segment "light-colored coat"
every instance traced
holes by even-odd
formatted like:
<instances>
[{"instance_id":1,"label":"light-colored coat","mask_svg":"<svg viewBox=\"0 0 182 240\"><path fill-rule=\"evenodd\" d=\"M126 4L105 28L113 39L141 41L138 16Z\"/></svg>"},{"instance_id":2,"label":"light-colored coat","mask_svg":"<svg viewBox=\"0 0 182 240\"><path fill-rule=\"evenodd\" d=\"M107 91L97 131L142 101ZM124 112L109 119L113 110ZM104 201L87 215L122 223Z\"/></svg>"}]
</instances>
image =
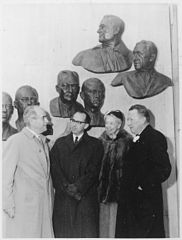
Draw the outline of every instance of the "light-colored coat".
<instances>
[{"instance_id":1,"label":"light-colored coat","mask_svg":"<svg viewBox=\"0 0 182 240\"><path fill-rule=\"evenodd\" d=\"M49 238L53 237L52 218L52 206L53 200L52 183L50 175L50 167L48 149L44 141L45 151L39 142L36 136L31 133L26 127L21 132L9 138L3 152L3 209L7 209L15 206L15 217L11 218L6 214L4 213L5 224L4 229L4 237L42 238L41 237Z\"/></svg>"}]
</instances>

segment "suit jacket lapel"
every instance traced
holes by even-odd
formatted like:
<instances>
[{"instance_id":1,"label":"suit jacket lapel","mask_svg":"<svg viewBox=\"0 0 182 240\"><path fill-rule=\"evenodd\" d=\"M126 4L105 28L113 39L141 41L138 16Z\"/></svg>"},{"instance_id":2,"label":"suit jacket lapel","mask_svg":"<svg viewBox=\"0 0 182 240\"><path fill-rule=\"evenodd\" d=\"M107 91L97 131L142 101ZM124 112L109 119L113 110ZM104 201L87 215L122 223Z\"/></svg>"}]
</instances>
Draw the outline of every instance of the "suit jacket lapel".
<instances>
[{"instance_id":1,"label":"suit jacket lapel","mask_svg":"<svg viewBox=\"0 0 182 240\"><path fill-rule=\"evenodd\" d=\"M38 161L41 168L42 168L45 175L46 177L47 175L47 163L46 156L44 150L36 136L31 133L28 129L25 128L21 131L29 138L31 138L31 147L39 161Z\"/></svg>"}]
</instances>

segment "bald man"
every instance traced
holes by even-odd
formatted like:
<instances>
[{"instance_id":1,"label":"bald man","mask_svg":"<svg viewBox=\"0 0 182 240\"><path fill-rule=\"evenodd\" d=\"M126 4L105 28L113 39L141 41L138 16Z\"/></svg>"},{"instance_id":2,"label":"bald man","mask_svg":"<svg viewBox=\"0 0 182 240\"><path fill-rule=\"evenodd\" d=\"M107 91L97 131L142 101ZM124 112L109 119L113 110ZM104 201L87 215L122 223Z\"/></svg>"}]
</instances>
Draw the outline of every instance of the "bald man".
<instances>
[{"instance_id":1,"label":"bald man","mask_svg":"<svg viewBox=\"0 0 182 240\"><path fill-rule=\"evenodd\" d=\"M36 89L28 85L23 85L25 86L22 86L16 91L14 105L17 110L18 116L18 118L15 123L18 131L21 131L25 125L23 118L23 114L27 106L35 105L39 105L39 98L38 93Z\"/></svg>"},{"instance_id":2,"label":"bald man","mask_svg":"<svg viewBox=\"0 0 182 240\"><path fill-rule=\"evenodd\" d=\"M2 92L2 141L6 141L10 136L18 132L17 131L17 130L11 126L9 122L13 113L14 109L12 104L12 100L11 96L7 93L6 92Z\"/></svg>"},{"instance_id":3,"label":"bald man","mask_svg":"<svg viewBox=\"0 0 182 240\"><path fill-rule=\"evenodd\" d=\"M91 119L91 121L90 126L101 127L105 126L104 125L104 116L100 111L104 103L105 95L105 87L103 83L100 79L96 78L90 78L86 80L83 83L80 95L84 103L85 110L87 111Z\"/></svg>"},{"instance_id":4,"label":"bald man","mask_svg":"<svg viewBox=\"0 0 182 240\"><path fill-rule=\"evenodd\" d=\"M113 80L111 84L113 87L123 85L129 96L139 99L148 98L156 95L164 91L168 86L172 86L172 82L170 78L156 71L154 67L157 56L157 48L154 43L150 41L143 40L138 42L135 47L133 53L133 59L135 70L123 73L119 73Z\"/></svg>"},{"instance_id":5,"label":"bald man","mask_svg":"<svg viewBox=\"0 0 182 240\"><path fill-rule=\"evenodd\" d=\"M75 58L73 59L72 63L77 66L81 66L87 70L93 72L98 73L102 73L119 72L124 71L130 68L132 64L132 52L129 50L121 39L122 33L123 35L125 25L123 21L119 17L112 15L105 15L101 21L97 32L99 35L99 42L102 44L90 49L84 50L77 54Z\"/></svg>"},{"instance_id":6,"label":"bald man","mask_svg":"<svg viewBox=\"0 0 182 240\"><path fill-rule=\"evenodd\" d=\"M82 105L76 101L80 89L79 84L79 76L76 72L68 70L64 70L60 72L59 73L57 79L56 91L57 91L59 95L60 96L55 98L50 101L50 111L52 116L57 117L66 118L70 118L76 111L84 109Z\"/></svg>"}]
</instances>

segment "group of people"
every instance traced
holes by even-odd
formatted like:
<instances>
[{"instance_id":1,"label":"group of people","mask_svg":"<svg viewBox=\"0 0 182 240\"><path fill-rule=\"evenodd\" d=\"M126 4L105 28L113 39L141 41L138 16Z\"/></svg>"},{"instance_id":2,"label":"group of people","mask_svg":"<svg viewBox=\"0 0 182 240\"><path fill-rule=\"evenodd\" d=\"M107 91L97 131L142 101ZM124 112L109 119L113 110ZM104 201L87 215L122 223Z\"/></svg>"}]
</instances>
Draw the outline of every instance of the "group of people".
<instances>
[{"instance_id":1,"label":"group of people","mask_svg":"<svg viewBox=\"0 0 182 240\"><path fill-rule=\"evenodd\" d=\"M53 117L70 119L67 133L50 143L49 135L53 135L53 125L50 114L40 106L38 93L35 89L27 85L21 87L16 91L14 105L11 96L3 91L2 98L2 121L3 159L3 233L4 237L23 238L53 238L104 238L108 237L125 238L160 238L165 237L163 214L163 200L161 183L169 178L171 170L171 166L167 150L167 141L163 134L153 128L150 124L150 116L149 111L145 106L137 104L130 107L126 118L120 110L112 110L104 114L100 111L104 103L105 95L105 86L99 78L89 78L84 81L80 92L79 77L75 71L63 70L58 74L56 89L59 95L50 101L50 112ZM156 45L149 41L141 41L135 47L133 53L129 50L121 39L125 24L120 18L112 15L105 15L101 22L98 31L100 45L77 54L73 60L73 64L95 73L123 72L129 69L134 61L135 70L124 73L119 73L112 82L112 86L124 85L127 92L132 98L142 98L151 97L161 92L171 85L170 79L154 70L157 53ZM103 131L98 138L91 136L90 131L93 127L102 127ZM9 124L15 106L19 118L15 121L16 129ZM124 129L125 119L130 129L131 134ZM84 104L77 102L79 92Z\"/></svg>"},{"instance_id":2,"label":"group of people","mask_svg":"<svg viewBox=\"0 0 182 240\"><path fill-rule=\"evenodd\" d=\"M104 116L104 130L99 138L91 137L89 133L91 118L85 109L76 110L70 117L70 133L57 139L51 148L47 139L47 127L51 122L49 113L39 106L38 94L34 89L26 86L26 91L17 91L14 104L16 108L22 106L22 111L18 111L19 121L16 121L16 126L22 126L16 130L9 123L13 110L12 99L7 93L3 93L2 111L3 139L7 139L3 149L3 231L4 237L69 238L80 238L115 237L119 238L152 237L165 237L163 218L163 204L161 183L169 177L171 170L170 160L167 151L167 143L163 134L152 128L148 109L142 105L134 105L128 110L127 123L134 138L124 129L125 115L119 110L108 111Z\"/></svg>"}]
</instances>

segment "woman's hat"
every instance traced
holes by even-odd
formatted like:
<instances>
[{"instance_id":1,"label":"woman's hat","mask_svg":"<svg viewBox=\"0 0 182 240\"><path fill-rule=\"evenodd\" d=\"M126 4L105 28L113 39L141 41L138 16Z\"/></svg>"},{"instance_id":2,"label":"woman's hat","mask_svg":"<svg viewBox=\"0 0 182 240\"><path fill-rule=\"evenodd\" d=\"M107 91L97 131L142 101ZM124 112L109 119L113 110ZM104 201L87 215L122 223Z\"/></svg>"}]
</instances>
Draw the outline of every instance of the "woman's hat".
<instances>
[{"instance_id":1,"label":"woman's hat","mask_svg":"<svg viewBox=\"0 0 182 240\"><path fill-rule=\"evenodd\" d=\"M121 120L123 123L124 119L124 114L119 110L113 110L115 111L111 111L106 114L107 115L113 115L117 118Z\"/></svg>"}]
</instances>

